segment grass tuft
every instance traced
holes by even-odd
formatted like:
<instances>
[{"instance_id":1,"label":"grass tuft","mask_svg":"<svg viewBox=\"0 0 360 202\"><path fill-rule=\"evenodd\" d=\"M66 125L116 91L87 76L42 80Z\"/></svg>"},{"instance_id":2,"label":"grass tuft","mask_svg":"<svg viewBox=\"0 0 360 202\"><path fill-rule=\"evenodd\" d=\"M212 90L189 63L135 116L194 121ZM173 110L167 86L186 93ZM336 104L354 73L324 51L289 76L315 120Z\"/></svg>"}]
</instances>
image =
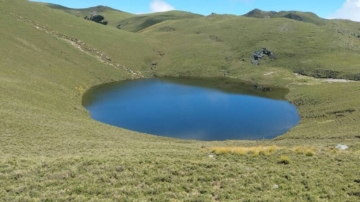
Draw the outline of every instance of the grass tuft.
<instances>
[{"instance_id":1,"label":"grass tuft","mask_svg":"<svg viewBox=\"0 0 360 202\"><path fill-rule=\"evenodd\" d=\"M307 156L314 156L316 154L315 149L314 147L307 147L301 146L297 146L295 147L291 150L297 153L302 154L303 154Z\"/></svg>"},{"instance_id":2,"label":"grass tuft","mask_svg":"<svg viewBox=\"0 0 360 202\"><path fill-rule=\"evenodd\" d=\"M248 155L260 156L258 155L268 156L272 154L276 151L281 149L280 147L276 146L258 146L256 147L214 147L210 150L214 153L219 155L222 154L227 154L244 155Z\"/></svg>"},{"instance_id":3,"label":"grass tuft","mask_svg":"<svg viewBox=\"0 0 360 202\"><path fill-rule=\"evenodd\" d=\"M278 164L284 164L285 165L290 164L290 160L288 156L280 156L279 161L278 159Z\"/></svg>"}]
</instances>

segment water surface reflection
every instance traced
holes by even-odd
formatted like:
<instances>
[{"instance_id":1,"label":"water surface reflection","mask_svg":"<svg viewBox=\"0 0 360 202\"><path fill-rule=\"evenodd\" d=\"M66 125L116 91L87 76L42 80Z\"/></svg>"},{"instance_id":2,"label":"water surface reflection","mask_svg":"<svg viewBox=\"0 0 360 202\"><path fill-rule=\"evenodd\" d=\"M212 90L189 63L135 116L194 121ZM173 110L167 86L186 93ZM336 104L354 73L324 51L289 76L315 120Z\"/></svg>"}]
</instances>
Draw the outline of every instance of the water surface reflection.
<instances>
[{"instance_id":1,"label":"water surface reflection","mask_svg":"<svg viewBox=\"0 0 360 202\"><path fill-rule=\"evenodd\" d=\"M299 122L299 118L296 108L285 100L280 100L288 93L286 89L267 88L219 79L215 81L196 79L143 79L107 84L96 87L84 94L83 104L90 112L93 119L112 125L140 132L184 139L207 140L248 139L268 139L283 134Z\"/></svg>"}]
</instances>

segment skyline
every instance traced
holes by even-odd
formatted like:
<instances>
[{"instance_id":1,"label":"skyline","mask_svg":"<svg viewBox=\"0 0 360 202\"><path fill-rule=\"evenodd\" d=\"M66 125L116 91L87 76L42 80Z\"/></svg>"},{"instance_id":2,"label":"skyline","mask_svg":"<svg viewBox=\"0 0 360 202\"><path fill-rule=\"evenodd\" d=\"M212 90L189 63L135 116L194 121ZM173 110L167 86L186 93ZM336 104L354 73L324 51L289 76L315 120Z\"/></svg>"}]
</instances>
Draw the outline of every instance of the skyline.
<instances>
[{"instance_id":1,"label":"skyline","mask_svg":"<svg viewBox=\"0 0 360 202\"><path fill-rule=\"evenodd\" d=\"M58 4L70 8L86 8L101 5L111 7L126 12L137 14L141 14L174 10L186 11L199 14L206 15L213 13L242 15L256 8L266 11L289 11L293 10L307 12L312 12L323 18L332 19L348 19L360 22L360 0L334 0L330 1L324 0L319 0L315 1L307 0L292 2L285 0L215 0L181 0L134 0L130 1L108 0L89 0L85 1L63 0L35 0L39 2Z\"/></svg>"}]
</instances>

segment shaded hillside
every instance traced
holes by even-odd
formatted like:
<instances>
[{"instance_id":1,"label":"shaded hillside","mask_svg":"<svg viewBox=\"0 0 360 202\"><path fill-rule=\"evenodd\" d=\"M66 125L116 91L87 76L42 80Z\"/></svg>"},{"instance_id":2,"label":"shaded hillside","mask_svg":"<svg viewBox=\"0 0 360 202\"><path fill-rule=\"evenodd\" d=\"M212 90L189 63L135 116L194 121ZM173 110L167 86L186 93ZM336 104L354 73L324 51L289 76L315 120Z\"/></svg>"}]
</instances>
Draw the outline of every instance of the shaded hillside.
<instances>
[{"instance_id":1,"label":"shaded hillside","mask_svg":"<svg viewBox=\"0 0 360 202\"><path fill-rule=\"evenodd\" d=\"M117 26L117 28L133 32L138 32L161 22L170 20L191 19L201 17L201 15L180 11L167 11L169 12L164 12L148 14L138 15L128 18L121 20Z\"/></svg>"},{"instance_id":2,"label":"shaded hillside","mask_svg":"<svg viewBox=\"0 0 360 202\"><path fill-rule=\"evenodd\" d=\"M244 16L248 17L259 18L286 18L299 21L316 24L317 25L324 25L326 20L319 17L315 14L310 12L288 11L282 11L278 12L272 11L263 11L258 9L255 9L244 15Z\"/></svg>"},{"instance_id":3,"label":"shaded hillside","mask_svg":"<svg viewBox=\"0 0 360 202\"><path fill-rule=\"evenodd\" d=\"M96 12L100 15L104 16L106 21L107 21L109 26L116 27L122 19L128 18L133 16L133 14L132 14L114 9L109 7L103 6L99 6L81 9L77 9L69 8L59 5L51 4L46 4L51 8L61 10L72 15L74 15L81 18L90 17L92 13Z\"/></svg>"}]
</instances>

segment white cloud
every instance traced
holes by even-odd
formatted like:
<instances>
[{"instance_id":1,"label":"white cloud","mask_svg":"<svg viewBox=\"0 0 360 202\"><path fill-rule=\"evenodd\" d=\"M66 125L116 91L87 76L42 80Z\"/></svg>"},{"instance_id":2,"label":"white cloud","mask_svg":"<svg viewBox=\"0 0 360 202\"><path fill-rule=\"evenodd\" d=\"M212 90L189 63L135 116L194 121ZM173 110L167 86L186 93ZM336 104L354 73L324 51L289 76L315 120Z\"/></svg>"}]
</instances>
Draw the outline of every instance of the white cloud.
<instances>
[{"instance_id":1,"label":"white cloud","mask_svg":"<svg viewBox=\"0 0 360 202\"><path fill-rule=\"evenodd\" d=\"M175 10L175 8L169 4L162 0L153 0L150 4L151 13L152 12L163 12L173 10Z\"/></svg>"},{"instance_id":2,"label":"white cloud","mask_svg":"<svg viewBox=\"0 0 360 202\"><path fill-rule=\"evenodd\" d=\"M329 17L331 19L349 19L355 21L360 21L360 0L346 0L346 1L341 8L334 13L334 14Z\"/></svg>"}]
</instances>

